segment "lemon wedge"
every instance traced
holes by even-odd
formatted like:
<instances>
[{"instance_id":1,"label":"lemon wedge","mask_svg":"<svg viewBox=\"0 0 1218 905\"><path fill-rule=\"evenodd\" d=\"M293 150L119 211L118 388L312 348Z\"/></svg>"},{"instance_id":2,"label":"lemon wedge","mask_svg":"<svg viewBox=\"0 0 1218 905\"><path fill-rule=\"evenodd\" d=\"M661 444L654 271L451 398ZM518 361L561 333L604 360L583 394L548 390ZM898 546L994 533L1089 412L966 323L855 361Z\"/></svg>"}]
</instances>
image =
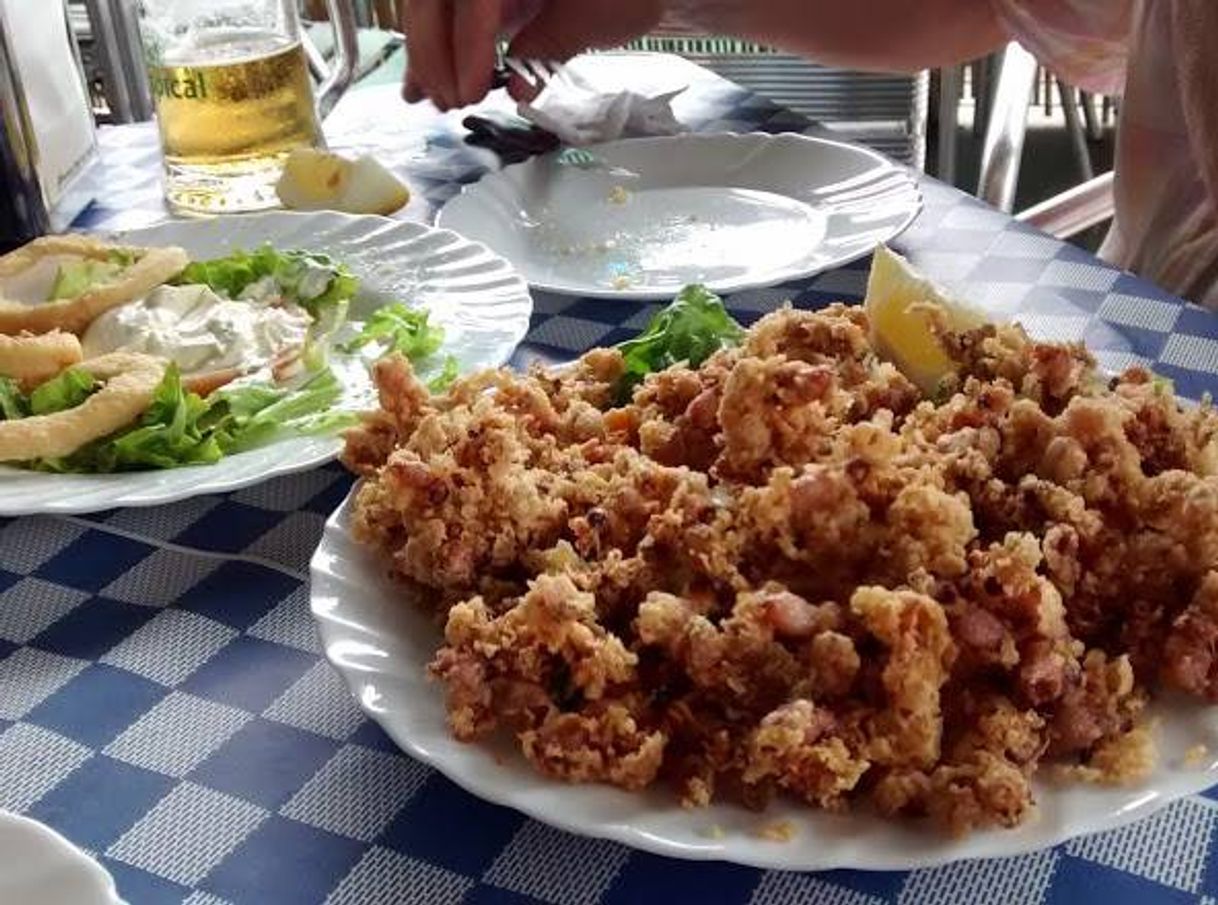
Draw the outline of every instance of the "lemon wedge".
<instances>
[{"instance_id":1,"label":"lemon wedge","mask_svg":"<svg viewBox=\"0 0 1218 905\"><path fill-rule=\"evenodd\" d=\"M298 210L336 210L351 213L389 215L408 203L410 196L408 189L397 177L372 157L366 156L351 160L323 150L303 148L292 151L286 160L283 172L276 186L276 192L286 208Z\"/></svg>"},{"instance_id":2,"label":"lemon wedge","mask_svg":"<svg viewBox=\"0 0 1218 905\"><path fill-rule=\"evenodd\" d=\"M872 345L880 356L892 362L925 393L932 393L944 378L956 370L955 364L946 352L932 327L932 312L926 309L932 304L941 310L947 327L954 330L964 330L985 324L986 318L980 312L948 296L943 289L917 272L905 258L880 244L875 250L864 306L868 315Z\"/></svg>"}]
</instances>

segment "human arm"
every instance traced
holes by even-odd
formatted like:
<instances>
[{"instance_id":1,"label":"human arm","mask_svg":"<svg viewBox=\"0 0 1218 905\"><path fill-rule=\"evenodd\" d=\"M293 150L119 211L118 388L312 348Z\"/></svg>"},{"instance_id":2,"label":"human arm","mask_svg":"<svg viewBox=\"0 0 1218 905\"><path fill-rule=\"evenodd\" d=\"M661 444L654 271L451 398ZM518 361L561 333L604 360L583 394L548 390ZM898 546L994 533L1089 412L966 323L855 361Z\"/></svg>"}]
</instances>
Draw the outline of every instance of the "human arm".
<instances>
[{"instance_id":1,"label":"human arm","mask_svg":"<svg viewBox=\"0 0 1218 905\"><path fill-rule=\"evenodd\" d=\"M672 0L668 10L680 20L709 33L737 35L809 57L823 63L855 69L891 71L912 71L940 67L978 57L1000 46L1007 39L993 5L985 0L855 0L847 3L836 0Z\"/></svg>"},{"instance_id":2,"label":"human arm","mask_svg":"<svg viewBox=\"0 0 1218 905\"><path fill-rule=\"evenodd\" d=\"M497 34L515 33L510 50L518 57L563 60L588 48L617 46L652 30L667 13L708 33L733 34L762 41L833 64L866 69L912 70L943 65L980 55L1004 41L1002 28L988 1L980 0L857 0L843 5L839 0L578 0L407 0L403 19L410 61L404 93L408 101L430 96L442 108L471 104L483 97L490 83Z\"/></svg>"}]
</instances>

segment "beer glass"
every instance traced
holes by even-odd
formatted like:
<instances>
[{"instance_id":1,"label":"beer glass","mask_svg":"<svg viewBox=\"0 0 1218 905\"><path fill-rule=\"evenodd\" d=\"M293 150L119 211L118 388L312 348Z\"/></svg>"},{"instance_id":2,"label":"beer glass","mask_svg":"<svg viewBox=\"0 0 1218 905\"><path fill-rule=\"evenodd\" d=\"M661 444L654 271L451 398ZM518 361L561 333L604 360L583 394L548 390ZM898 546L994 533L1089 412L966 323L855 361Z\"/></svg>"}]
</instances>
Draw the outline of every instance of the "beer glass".
<instances>
[{"instance_id":1,"label":"beer glass","mask_svg":"<svg viewBox=\"0 0 1218 905\"><path fill-rule=\"evenodd\" d=\"M308 57L303 44L297 0L139 0L139 28L163 147L166 200L176 213L221 213L259 210L278 206L274 186L282 171L283 162L292 149L324 145L313 94ZM336 31L340 70L320 89L328 104L344 87L354 66L355 28L350 0L329 0L330 16Z\"/></svg>"}]
</instances>

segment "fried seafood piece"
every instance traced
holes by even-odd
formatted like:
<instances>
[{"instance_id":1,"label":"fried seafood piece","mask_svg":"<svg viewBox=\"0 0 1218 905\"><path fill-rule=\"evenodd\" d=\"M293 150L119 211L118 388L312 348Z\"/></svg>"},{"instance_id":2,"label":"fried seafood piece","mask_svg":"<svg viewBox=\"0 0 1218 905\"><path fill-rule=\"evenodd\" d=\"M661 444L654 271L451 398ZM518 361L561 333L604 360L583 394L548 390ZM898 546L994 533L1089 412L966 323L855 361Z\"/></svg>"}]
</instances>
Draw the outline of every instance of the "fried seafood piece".
<instances>
[{"instance_id":1,"label":"fried seafood piece","mask_svg":"<svg viewBox=\"0 0 1218 905\"><path fill-rule=\"evenodd\" d=\"M1164 684L1218 702L1218 572L1208 572L1185 609L1173 620L1164 645L1160 669Z\"/></svg>"},{"instance_id":2,"label":"fried seafood piece","mask_svg":"<svg viewBox=\"0 0 1218 905\"><path fill-rule=\"evenodd\" d=\"M1202 476L1218 475L1218 415L1209 403L1187 408L1182 407L1167 385L1144 368L1134 367L1122 373L1111 387L1113 398L1128 409L1133 417L1125 426L1125 434L1140 454L1144 472L1148 475L1155 475L1167 470L1180 469Z\"/></svg>"},{"instance_id":3,"label":"fried seafood piece","mask_svg":"<svg viewBox=\"0 0 1218 905\"><path fill-rule=\"evenodd\" d=\"M360 487L353 529L357 537L388 552L399 575L429 586L458 592L475 589L478 578L493 568L508 569L528 550L553 546L567 525L569 480L540 461L521 422L483 395L470 405L425 414L409 438L392 452L383 467Z\"/></svg>"},{"instance_id":4,"label":"fried seafood piece","mask_svg":"<svg viewBox=\"0 0 1218 905\"><path fill-rule=\"evenodd\" d=\"M567 408L572 401L579 400L601 410L609 409L616 403L617 386L624 373L624 362L620 350L613 348L595 348L584 354L573 364L554 369L536 367L530 371L530 376L541 385L548 398L552 399L560 410Z\"/></svg>"},{"instance_id":5,"label":"fried seafood piece","mask_svg":"<svg viewBox=\"0 0 1218 905\"><path fill-rule=\"evenodd\" d=\"M372 369L372 377L378 393L379 408L363 414L359 425L345 432L341 460L346 467L357 474L365 477L373 475L384 465L390 454L400 441L410 436L423 417L434 412L430 393L425 384L416 376L409 360L398 352L377 360Z\"/></svg>"},{"instance_id":6,"label":"fried seafood piece","mask_svg":"<svg viewBox=\"0 0 1218 905\"><path fill-rule=\"evenodd\" d=\"M861 307L833 304L816 311L802 310L786 305L758 320L748 332L742 347L744 355L761 359L780 356L815 364L830 364L836 367L848 362L863 364L873 355L868 339L867 315Z\"/></svg>"},{"instance_id":7,"label":"fried seafood piece","mask_svg":"<svg viewBox=\"0 0 1218 905\"><path fill-rule=\"evenodd\" d=\"M968 572L957 586L962 601L952 609L964 663L996 666L1011 672L1022 699L1035 706L1044 706L1060 698L1078 674L1078 647L1069 634L1063 600L1057 588L1038 572L1044 556L1034 534L1010 533L1002 543L970 552Z\"/></svg>"},{"instance_id":8,"label":"fried seafood piece","mask_svg":"<svg viewBox=\"0 0 1218 905\"><path fill-rule=\"evenodd\" d=\"M1001 694L977 693L961 688L953 690L943 760L930 771L905 768L888 771L876 784L873 797L881 813L927 815L950 834L960 835L972 829L994 826L1012 827L1022 822L1035 803L1030 781L1048 741L1044 720L1035 709L1022 710Z\"/></svg>"},{"instance_id":9,"label":"fried seafood piece","mask_svg":"<svg viewBox=\"0 0 1218 905\"><path fill-rule=\"evenodd\" d=\"M456 737L467 741L487 733L503 722L516 727L538 727L549 714L571 711L573 705L605 699L610 689L635 682L637 657L597 621L594 595L580 591L568 577L541 575L532 581L526 593L496 616L479 597L455 605L449 610L445 631L445 644L433 659L428 672L446 685L450 725Z\"/></svg>"},{"instance_id":10,"label":"fried seafood piece","mask_svg":"<svg viewBox=\"0 0 1218 905\"><path fill-rule=\"evenodd\" d=\"M831 711L816 707L811 700L799 699L783 705L766 715L748 739L743 781L748 784L770 781L810 803L820 807L837 810L846 807L846 795L852 791L870 767L869 762L851 751L843 739L834 735L836 720Z\"/></svg>"},{"instance_id":11,"label":"fried seafood piece","mask_svg":"<svg viewBox=\"0 0 1218 905\"><path fill-rule=\"evenodd\" d=\"M724 386L739 351L732 349L718 352L698 368L673 367L649 376L635 392L628 416L635 430L640 451L656 461L668 465L684 465L699 471L708 471L722 449L719 415Z\"/></svg>"},{"instance_id":12,"label":"fried seafood piece","mask_svg":"<svg viewBox=\"0 0 1218 905\"><path fill-rule=\"evenodd\" d=\"M1013 386L1018 394L1043 406L1053 414L1078 393L1094 391L1098 384L1095 372L1095 360L1081 343L1064 344L1032 341L1018 324L988 324L971 330L945 333L941 338L948 353L960 366L959 380L973 377L985 382L1002 380Z\"/></svg>"},{"instance_id":13,"label":"fried seafood piece","mask_svg":"<svg viewBox=\"0 0 1218 905\"><path fill-rule=\"evenodd\" d=\"M0 292L0 333L13 334L24 332L45 333L56 329L79 334L95 319L106 311L144 296L182 271L190 261L187 253L179 247L148 248L112 245L87 236L74 234L40 237L0 258L0 283L20 277L23 273L61 258L111 262L117 256L129 262L112 281L99 283L71 299L16 301L5 299Z\"/></svg>"},{"instance_id":14,"label":"fried seafood piece","mask_svg":"<svg viewBox=\"0 0 1218 905\"><path fill-rule=\"evenodd\" d=\"M885 655L877 676L883 692L880 708L866 719L866 758L880 766L929 768L939 759L942 728L941 689L948 679L957 652L943 607L932 598L913 592L869 586L856 589L850 600L850 613L861 622L863 629L882 646Z\"/></svg>"},{"instance_id":15,"label":"fried seafood piece","mask_svg":"<svg viewBox=\"0 0 1218 905\"><path fill-rule=\"evenodd\" d=\"M148 408L164 375L167 362L163 359L132 353L112 353L80 363L77 367L102 383L101 387L76 407L55 413L0 422L0 462L64 457L70 455L88 443L100 439L134 423Z\"/></svg>"},{"instance_id":16,"label":"fried seafood piece","mask_svg":"<svg viewBox=\"0 0 1218 905\"><path fill-rule=\"evenodd\" d=\"M59 331L42 334L20 334L13 336L0 334L0 377L14 378L21 388L27 391L54 377L66 368L79 363L83 356L80 343L76 335Z\"/></svg>"},{"instance_id":17,"label":"fried seafood piece","mask_svg":"<svg viewBox=\"0 0 1218 905\"><path fill-rule=\"evenodd\" d=\"M895 436L874 425L858 425L847 435L839 436L838 453L844 461L805 465L798 473L788 467L773 469L764 487L748 488L741 493L737 527L746 573L764 575L781 574L786 580L798 582L797 591L838 597L843 586L857 585L862 575L896 585L907 583L909 575L919 570L947 578L964 572L967 549L976 533L966 495L946 492L934 472L896 466L896 450L885 450L886 443L899 444Z\"/></svg>"},{"instance_id":18,"label":"fried seafood piece","mask_svg":"<svg viewBox=\"0 0 1218 905\"><path fill-rule=\"evenodd\" d=\"M736 363L726 381L718 413L723 449L713 471L722 478L752 483L762 483L769 468L781 465L797 466L817 460L827 451L830 436L850 407L851 397L838 387L835 370L829 365L814 365L778 356L769 359L743 358Z\"/></svg>"},{"instance_id":19,"label":"fried seafood piece","mask_svg":"<svg viewBox=\"0 0 1218 905\"><path fill-rule=\"evenodd\" d=\"M1145 692L1135 686L1133 669L1127 656L1111 656L1097 649L1088 650L1082 661L1080 677L1071 683L1053 710L1049 724L1050 734L1049 755L1056 757L1071 755L1086 755L1100 742L1122 736L1131 731L1146 702Z\"/></svg>"},{"instance_id":20,"label":"fried seafood piece","mask_svg":"<svg viewBox=\"0 0 1218 905\"><path fill-rule=\"evenodd\" d=\"M604 782L632 791L637 791L651 784L662 766L667 739L662 732L643 730L628 708L619 703L598 703L583 708L580 712L550 713L535 729L527 729L520 734L520 744L525 757L545 776L571 782Z\"/></svg>"},{"instance_id":21,"label":"fried seafood piece","mask_svg":"<svg viewBox=\"0 0 1218 905\"><path fill-rule=\"evenodd\" d=\"M676 665L692 685L734 709L763 715L781 704L805 672L795 652L780 639L802 639L818 617L814 606L775 585L763 590L745 592L737 596L730 613L717 625L699 611L696 601L664 592L653 592L640 604L633 628L640 645L660 648Z\"/></svg>"}]
</instances>

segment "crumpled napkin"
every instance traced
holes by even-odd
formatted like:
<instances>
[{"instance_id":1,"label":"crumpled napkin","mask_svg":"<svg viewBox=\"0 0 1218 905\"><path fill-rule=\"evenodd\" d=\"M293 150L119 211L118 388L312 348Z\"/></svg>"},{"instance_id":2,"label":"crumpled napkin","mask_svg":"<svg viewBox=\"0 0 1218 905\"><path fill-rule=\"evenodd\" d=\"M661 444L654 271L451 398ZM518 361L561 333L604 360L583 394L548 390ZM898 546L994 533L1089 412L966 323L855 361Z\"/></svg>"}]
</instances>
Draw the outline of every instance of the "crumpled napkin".
<instances>
[{"instance_id":1,"label":"crumpled napkin","mask_svg":"<svg viewBox=\"0 0 1218 905\"><path fill-rule=\"evenodd\" d=\"M557 136L567 146L579 147L620 138L674 135L688 130L676 119L670 103L685 89L680 89L649 97L630 91L607 93L599 92L585 80L567 71L553 79L533 101L518 105L518 115Z\"/></svg>"}]
</instances>

